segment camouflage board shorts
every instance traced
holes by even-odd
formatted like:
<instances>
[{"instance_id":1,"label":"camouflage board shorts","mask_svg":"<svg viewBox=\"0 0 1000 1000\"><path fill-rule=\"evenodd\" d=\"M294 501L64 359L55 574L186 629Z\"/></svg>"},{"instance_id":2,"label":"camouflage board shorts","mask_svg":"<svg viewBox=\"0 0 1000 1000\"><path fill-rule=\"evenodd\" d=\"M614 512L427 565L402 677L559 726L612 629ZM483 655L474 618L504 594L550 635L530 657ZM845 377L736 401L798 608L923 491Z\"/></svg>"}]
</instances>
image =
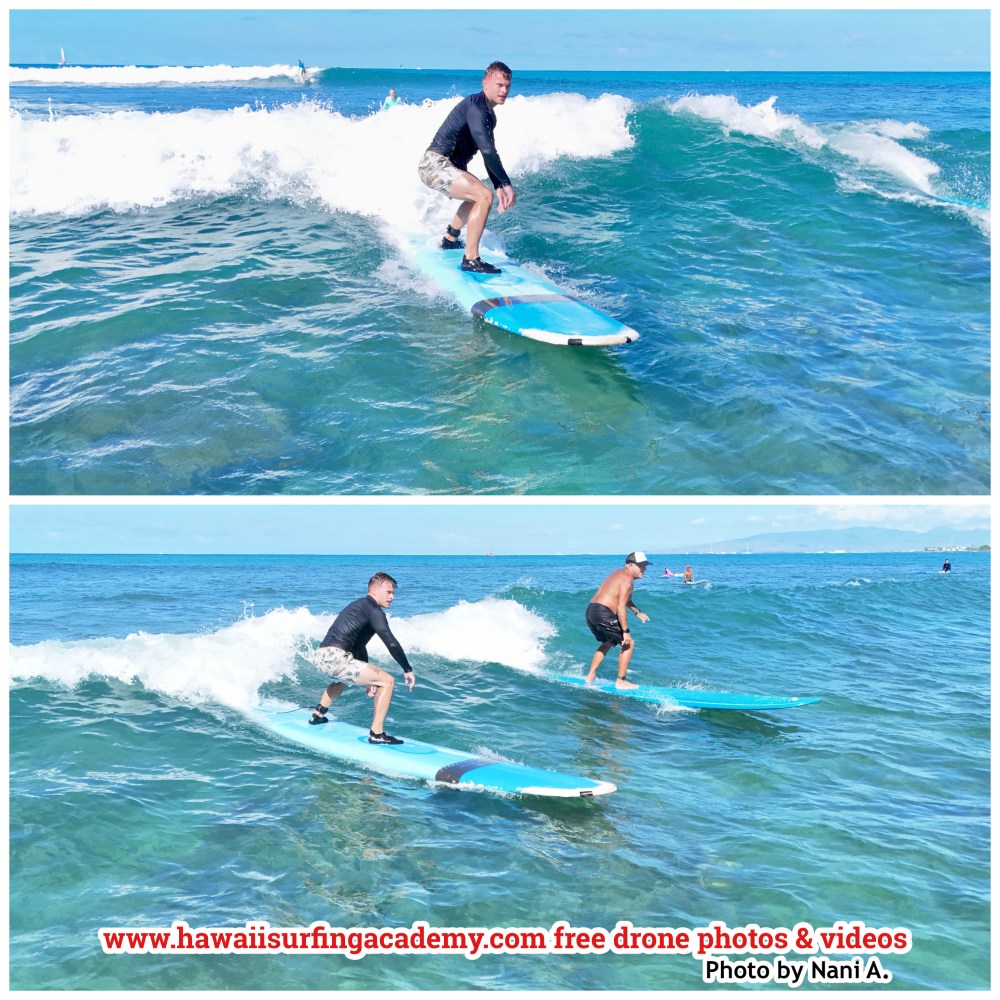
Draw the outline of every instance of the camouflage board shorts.
<instances>
[{"instance_id":1,"label":"camouflage board shorts","mask_svg":"<svg viewBox=\"0 0 1000 1000\"><path fill-rule=\"evenodd\" d=\"M336 681L353 684L357 683L361 671L370 664L356 659L347 651L335 646L318 647L313 656L313 664L322 672L329 675Z\"/></svg>"},{"instance_id":2,"label":"camouflage board shorts","mask_svg":"<svg viewBox=\"0 0 1000 1000\"><path fill-rule=\"evenodd\" d=\"M418 175L423 183L433 189L450 197L451 186L455 181L464 177L464 173L444 156L431 150L426 150L418 166Z\"/></svg>"}]
</instances>

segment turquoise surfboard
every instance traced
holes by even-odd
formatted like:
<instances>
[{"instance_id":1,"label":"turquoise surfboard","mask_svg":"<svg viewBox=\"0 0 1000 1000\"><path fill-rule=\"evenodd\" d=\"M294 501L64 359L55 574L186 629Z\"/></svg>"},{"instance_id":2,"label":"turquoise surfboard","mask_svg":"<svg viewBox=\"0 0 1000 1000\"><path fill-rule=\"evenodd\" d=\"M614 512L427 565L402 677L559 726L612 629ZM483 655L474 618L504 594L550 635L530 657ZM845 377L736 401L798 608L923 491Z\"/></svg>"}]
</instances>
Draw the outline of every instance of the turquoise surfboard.
<instances>
[{"instance_id":1,"label":"turquoise surfboard","mask_svg":"<svg viewBox=\"0 0 1000 1000\"><path fill-rule=\"evenodd\" d=\"M414 242L409 247L412 258L422 271L470 312L488 324L512 334L551 344L567 346L607 346L627 344L640 339L636 331L561 289L557 285L511 260L501 251L482 246L483 258L503 269L499 275L472 274L461 270L462 251L456 250L441 250L438 239L432 242Z\"/></svg>"},{"instance_id":2,"label":"turquoise surfboard","mask_svg":"<svg viewBox=\"0 0 1000 1000\"><path fill-rule=\"evenodd\" d=\"M819 702L819 698L807 697L777 696L705 691L694 689L681 689L641 684L637 689L618 689L613 681L596 681L592 684L587 684L584 677L572 675L552 675L554 680L604 694L655 704L675 705L691 709L711 709L741 711L764 711L791 708Z\"/></svg>"},{"instance_id":3,"label":"turquoise surfboard","mask_svg":"<svg viewBox=\"0 0 1000 1000\"><path fill-rule=\"evenodd\" d=\"M253 709L252 717L276 735L314 751L357 764L388 775L425 780L464 790L486 790L515 795L588 798L615 792L617 787L609 782L589 779L551 770L480 757L403 737L402 745L373 745L368 742L368 730L333 720L324 725L310 726L311 709L284 710Z\"/></svg>"}]
</instances>

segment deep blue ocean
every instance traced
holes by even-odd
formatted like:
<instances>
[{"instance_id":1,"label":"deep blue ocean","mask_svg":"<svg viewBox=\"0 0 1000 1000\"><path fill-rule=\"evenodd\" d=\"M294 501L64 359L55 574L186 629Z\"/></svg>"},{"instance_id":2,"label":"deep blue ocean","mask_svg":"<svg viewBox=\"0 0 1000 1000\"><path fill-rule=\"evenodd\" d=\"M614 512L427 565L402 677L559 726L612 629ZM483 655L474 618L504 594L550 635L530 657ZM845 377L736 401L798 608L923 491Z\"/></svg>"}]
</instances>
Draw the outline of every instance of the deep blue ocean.
<instances>
[{"instance_id":1,"label":"deep blue ocean","mask_svg":"<svg viewBox=\"0 0 1000 1000\"><path fill-rule=\"evenodd\" d=\"M419 184L415 164L455 100L478 89L482 71L314 70L310 85L299 85L292 67L10 68L11 215L11 487L14 494L987 494L989 487L990 110L988 74L515 73L513 96L499 111L498 147L520 195L516 210L491 219L492 236L512 256L641 333L629 347L578 352L525 341L481 325L423 279L402 253L407 238L443 228L455 206ZM408 104L378 111L391 86Z\"/></svg>"},{"instance_id":2,"label":"deep blue ocean","mask_svg":"<svg viewBox=\"0 0 1000 1000\"><path fill-rule=\"evenodd\" d=\"M12 556L10 570L10 984L13 989L657 990L702 988L701 965L689 956L528 956L347 958L297 955L247 958L103 955L96 936L100 927L235 927L266 919L273 927L331 926L548 927L562 918L577 927L613 928L619 919L651 927L832 925L841 920L912 931L912 951L883 959L897 989L987 989L990 982L989 555L952 552L953 573L942 574L940 552L902 554L720 555L650 554L656 566L636 585L635 602L651 619L635 626L634 677L642 682L728 691L819 696L820 703L767 714L677 711L556 685L545 674L583 671L595 647L582 616L596 584L619 563L613 557L320 557ZM390 620L418 675L413 693L398 688L388 721L401 736L613 781L618 792L592 801L512 799L395 779L313 754L255 726L246 710L264 698L313 704L326 682L307 659L338 609L359 595L377 568L400 581ZM358 689L338 701L338 718L367 726L371 705ZM661 574L688 564L704 585L687 587ZM376 640L372 659L395 670Z\"/></svg>"}]
</instances>

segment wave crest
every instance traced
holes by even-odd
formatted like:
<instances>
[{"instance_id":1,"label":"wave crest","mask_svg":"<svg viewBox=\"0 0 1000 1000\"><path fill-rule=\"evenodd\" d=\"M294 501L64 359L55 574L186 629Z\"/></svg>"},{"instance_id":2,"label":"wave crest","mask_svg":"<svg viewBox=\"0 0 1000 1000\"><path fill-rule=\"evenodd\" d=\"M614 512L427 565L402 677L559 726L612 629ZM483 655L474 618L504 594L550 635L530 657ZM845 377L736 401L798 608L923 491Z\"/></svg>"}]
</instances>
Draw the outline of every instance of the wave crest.
<instances>
[{"instance_id":1,"label":"wave crest","mask_svg":"<svg viewBox=\"0 0 1000 1000\"><path fill-rule=\"evenodd\" d=\"M236 67L222 64L211 66L109 66L9 67L9 85L54 84L104 86L168 85L177 84L188 85L238 83L267 80L285 80L298 83L299 70L297 66L278 64L263 66ZM311 76L320 71L318 67L307 70Z\"/></svg>"},{"instance_id":2,"label":"wave crest","mask_svg":"<svg viewBox=\"0 0 1000 1000\"><path fill-rule=\"evenodd\" d=\"M454 206L422 185L417 176L419 158L455 101L447 99L394 108L367 117L346 117L322 102L305 100L274 109L243 107L225 111L193 110L177 114L130 111L39 119L11 111L11 158L10 209L16 215L55 213L78 215L106 209L121 212L154 208L186 199L227 197L240 194L267 200L283 200L377 218L398 232L421 233L429 215L450 217ZM632 102L612 94L590 100L574 94L512 98L502 110L498 136L504 163L513 178L540 170L555 159L608 156L633 144L627 121ZM486 175L477 155L469 170Z\"/></svg>"},{"instance_id":3,"label":"wave crest","mask_svg":"<svg viewBox=\"0 0 1000 1000\"><path fill-rule=\"evenodd\" d=\"M925 139L930 131L920 123L889 120L862 122L812 124L797 115L778 111L775 96L755 105L742 105L731 95L688 95L666 106L671 113L686 113L720 124L727 135L733 132L760 138L801 154L833 171L846 190L865 190L886 198L916 200L952 207L964 213L986 233L990 227L989 206L959 198L940 181L941 168L936 162L907 148L902 142Z\"/></svg>"},{"instance_id":4,"label":"wave crest","mask_svg":"<svg viewBox=\"0 0 1000 1000\"><path fill-rule=\"evenodd\" d=\"M10 682L27 683L38 680L73 688L93 677L114 680L127 685L136 684L189 704L223 704L240 709L258 703L263 685L294 678L328 629L330 618L303 609L276 609L258 617L250 616L204 635L136 632L123 638L105 637L64 641L55 639L10 648ZM443 611L391 618L391 629L410 655L486 664L498 663L528 672L538 672L545 659L544 642L556 632L550 624L515 601L489 598L472 603L462 602ZM393 669L388 651L376 636L368 646L372 661Z\"/></svg>"}]
</instances>

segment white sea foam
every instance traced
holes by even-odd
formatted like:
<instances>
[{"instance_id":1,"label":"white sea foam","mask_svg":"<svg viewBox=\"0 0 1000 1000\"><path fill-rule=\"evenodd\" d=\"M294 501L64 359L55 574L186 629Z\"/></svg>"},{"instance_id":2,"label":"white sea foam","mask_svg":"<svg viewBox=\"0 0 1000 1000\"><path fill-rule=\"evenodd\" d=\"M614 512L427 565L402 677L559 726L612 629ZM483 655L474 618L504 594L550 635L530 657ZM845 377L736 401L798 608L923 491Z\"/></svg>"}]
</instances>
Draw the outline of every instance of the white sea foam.
<instances>
[{"instance_id":1,"label":"white sea foam","mask_svg":"<svg viewBox=\"0 0 1000 1000\"><path fill-rule=\"evenodd\" d=\"M668 107L675 112L688 112L703 118L720 122L727 132L732 131L774 140L784 137L793 139L813 148L822 148L827 142L822 132L797 116L779 112L775 106L777 98L773 97L756 105L743 106L731 95L689 95L678 100Z\"/></svg>"},{"instance_id":2,"label":"white sea foam","mask_svg":"<svg viewBox=\"0 0 1000 1000\"><path fill-rule=\"evenodd\" d=\"M239 708L258 703L262 685L294 677L328 629L331 618L302 608L273 610L259 617L248 617L212 632L199 634L135 633L121 639L108 637L65 641L51 640L10 648L10 682L19 683L37 678L72 688L90 678L103 678L127 684L139 683L147 689L190 704L220 703ZM412 616L391 616L391 629L411 657L427 656L484 663L498 663L528 671L537 671L544 660L544 642L555 631L545 620L513 601L490 599L472 603L462 602L444 611ZM372 662L390 668L393 661L377 636L368 645Z\"/></svg>"},{"instance_id":3,"label":"white sea foam","mask_svg":"<svg viewBox=\"0 0 1000 1000\"><path fill-rule=\"evenodd\" d=\"M105 208L120 212L157 207L187 199L244 195L271 200L283 200L372 217L400 234L423 232L431 218L449 218L455 206L423 185L417 176L419 158L454 102L453 98L419 105L400 106L362 118L347 117L325 105L308 100L274 109L243 107L225 111L193 110L182 113L150 114L132 111L41 119L10 112L11 152L10 206L14 215L42 213L82 214ZM612 94L589 100L576 95L558 94L535 97L514 97L498 110L504 163L516 184L517 179L558 159L607 156L634 143L626 122L632 102ZM469 169L486 176L480 157L475 158Z\"/></svg>"},{"instance_id":4,"label":"white sea foam","mask_svg":"<svg viewBox=\"0 0 1000 1000\"><path fill-rule=\"evenodd\" d=\"M430 653L450 659L500 663L523 671L537 672L545 660L544 642L556 632L549 623L515 601L489 598L473 603L463 601L446 611L392 621L394 633L407 650Z\"/></svg>"},{"instance_id":5,"label":"white sea foam","mask_svg":"<svg viewBox=\"0 0 1000 1000\"><path fill-rule=\"evenodd\" d=\"M130 66L94 67L83 66L35 67L9 67L9 84L14 85L39 84L83 84L93 86L124 86L170 84L213 84L275 79L286 77L298 82L299 66L276 64L268 66L235 67L227 65L199 66L162 66L152 67ZM318 73L319 67L308 69L309 74Z\"/></svg>"},{"instance_id":6,"label":"white sea foam","mask_svg":"<svg viewBox=\"0 0 1000 1000\"><path fill-rule=\"evenodd\" d=\"M213 632L202 634L133 633L123 639L101 638L68 641L50 640L10 649L11 679L16 682L38 678L72 687L89 678L107 678L127 684L141 683L143 687L192 704L221 703L238 707L256 702L259 686L294 674L295 653L307 649L307 640L320 627L309 611L276 610L260 618L246 618Z\"/></svg>"},{"instance_id":7,"label":"white sea foam","mask_svg":"<svg viewBox=\"0 0 1000 1000\"><path fill-rule=\"evenodd\" d=\"M811 124L797 115L778 111L776 96L755 105L742 105L730 95L688 95L667 106L672 113L688 113L720 124L725 132L755 136L809 156L811 160L824 163L835 173L846 190L864 190L889 199L904 198L961 212L987 234L990 228L990 209L954 197L935 183L941 168L930 159L907 148L902 142L926 138L930 131L920 123L889 120L862 122Z\"/></svg>"}]
</instances>

